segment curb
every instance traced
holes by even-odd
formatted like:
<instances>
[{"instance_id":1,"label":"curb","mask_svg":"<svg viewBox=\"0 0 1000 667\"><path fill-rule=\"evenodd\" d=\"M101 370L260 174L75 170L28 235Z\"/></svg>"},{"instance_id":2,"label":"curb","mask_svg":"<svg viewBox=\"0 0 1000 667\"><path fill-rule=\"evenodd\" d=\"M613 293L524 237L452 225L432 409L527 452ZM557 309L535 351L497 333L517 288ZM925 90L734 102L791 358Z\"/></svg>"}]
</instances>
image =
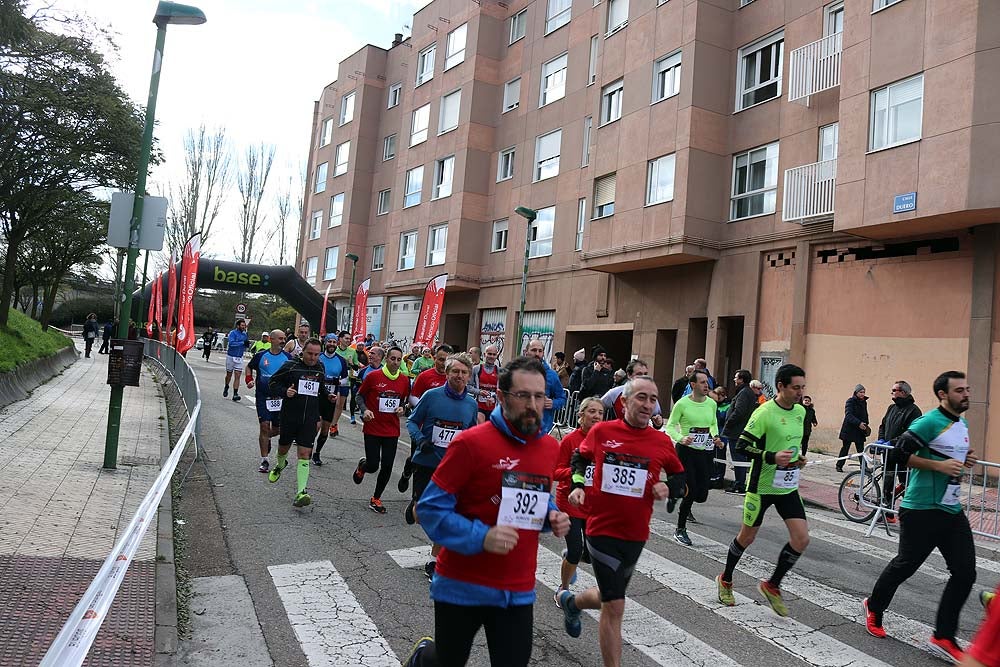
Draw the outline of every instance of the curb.
<instances>
[{"instance_id":1,"label":"curb","mask_svg":"<svg viewBox=\"0 0 1000 667\"><path fill-rule=\"evenodd\" d=\"M76 348L74 343L50 356L33 360L5 373L0 373L0 408L4 407L27 397L34 389L48 381L76 362L80 355Z\"/></svg>"},{"instance_id":2,"label":"curb","mask_svg":"<svg viewBox=\"0 0 1000 667\"><path fill-rule=\"evenodd\" d=\"M168 665L178 648L176 582L173 541L172 484L164 494L157 512L155 576L155 598L154 665ZM161 428L161 462L170 455L171 450L165 400L160 401ZM162 399L162 389L158 389Z\"/></svg>"}]
</instances>

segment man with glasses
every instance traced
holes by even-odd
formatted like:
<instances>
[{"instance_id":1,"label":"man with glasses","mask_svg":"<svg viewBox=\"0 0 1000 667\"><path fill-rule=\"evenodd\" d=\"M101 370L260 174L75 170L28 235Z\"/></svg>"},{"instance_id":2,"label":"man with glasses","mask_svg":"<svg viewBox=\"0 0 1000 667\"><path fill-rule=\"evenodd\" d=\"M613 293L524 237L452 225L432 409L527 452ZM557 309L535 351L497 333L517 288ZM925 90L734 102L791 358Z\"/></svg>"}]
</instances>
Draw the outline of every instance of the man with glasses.
<instances>
[{"instance_id":1,"label":"man with glasses","mask_svg":"<svg viewBox=\"0 0 1000 667\"><path fill-rule=\"evenodd\" d=\"M905 380L898 380L892 384L891 393L892 404L888 408L880 424L878 431L878 440L895 446L897 440L910 426L913 421L922 415L922 411L915 403L910 385ZM891 509L893 505L893 498L897 482L903 488L906 484L907 474L905 465L894 449L885 453L885 473L883 477L883 492L882 497L883 505ZM886 520L890 523L896 523L896 514L886 514Z\"/></svg>"},{"instance_id":2,"label":"man with glasses","mask_svg":"<svg viewBox=\"0 0 1000 667\"><path fill-rule=\"evenodd\" d=\"M536 358L518 357L506 365L498 380L498 405L488 421L456 435L416 507L422 527L433 542L442 545L430 591L434 603L435 636L420 639L404 666L418 667L466 665L478 630L484 626L491 665L510 667L528 666L532 650L536 568L540 531L551 529L556 538L565 536L570 526L568 515L558 510L550 492L560 445L541 429L543 405L548 401L546 369Z\"/></svg>"},{"instance_id":3,"label":"man with glasses","mask_svg":"<svg viewBox=\"0 0 1000 667\"><path fill-rule=\"evenodd\" d=\"M552 429L554 422L554 413L565 405L566 399L562 385L557 373L544 361L544 343L538 339L534 339L529 342L526 355L539 361L545 371L546 383L545 391L546 396L541 426L543 433L548 434Z\"/></svg>"},{"instance_id":4,"label":"man with glasses","mask_svg":"<svg viewBox=\"0 0 1000 667\"><path fill-rule=\"evenodd\" d=\"M625 367L626 382L621 385L613 387L606 392L600 399L605 408L613 409L616 419L624 419L625 404L623 396L625 386L628 381L636 377L649 377L648 365L640 359L634 359ZM652 425L658 429L662 428L664 422L660 406L657 400L651 420Z\"/></svg>"}]
</instances>

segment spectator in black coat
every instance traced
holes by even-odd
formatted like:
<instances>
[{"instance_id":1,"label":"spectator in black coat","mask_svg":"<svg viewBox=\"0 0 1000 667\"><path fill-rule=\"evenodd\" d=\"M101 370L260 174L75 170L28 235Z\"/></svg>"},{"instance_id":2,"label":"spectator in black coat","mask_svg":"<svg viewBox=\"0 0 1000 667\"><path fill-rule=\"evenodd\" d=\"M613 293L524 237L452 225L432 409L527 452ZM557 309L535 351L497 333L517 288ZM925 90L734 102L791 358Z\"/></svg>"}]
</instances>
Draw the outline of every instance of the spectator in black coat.
<instances>
[{"instance_id":1,"label":"spectator in black coat","mask_svg":"<svg viewBox=\"0 0 1000 667\"><path fill-rule=\"evenodd\" d=\"M114 331L117 327L117 319L113 322L109 320L103 327L102 336L102 344L97 354L108 354L110 341Z\"/></svg>"},{"instance_id":2,"label":"spectator in black coat","mask_svg":"<svg viewBox=\"0 0 1000 667\"><path fill-rule=\"evenodd\" d=\"M908 429L910 424L923 413L913 399L911 386L905 380L897 380L891 387L892 404L888 408L878 429L878 440L888 442L895 445L897 439ZM905 486L907 478L907 469L900 458L893 450L889 450L886 455L885 466L886 472L883 477L883 502L887 507L891 507L897 478L899 484ZM886 515L888 521L893 524L896 519L895 515Z\"/></svg>"},{"instance_id":3,"label":"spectator in black coat","mask_svg":"<svg viewBox=\"0 0 1000 667\"><path fill-rule=\"evenodd\" d=\"M585 353L582 348L574 353L574 366L570 376L569 389L572 394L580 391L582 383L582 374L587 365L585 359Z\"/></svg>"},{"instance_id":4,"label":"spectator in black coat","mask_svg":"<svg viewBox=\"0 0 1000 667\"><path fill-rule=\"evenodd\" d=\"M859 454L862 450L865 440L871 433L868 414L866 390L863 385L859 384L855 387L853 395L845 402L845 417L839 435L842 445L839 456L841 459L848 454L852 443ZM839 460L836 465L836 470L842 473L845 460Z\"/></svg>"},{"instance_id":5,"label":"spectator in black coat","mask_svg":"<svg viewBox=\"0 0 1000 667\"><path fill-rule=\"evenodd\" d=\"M90 313L87 318L84 324L83 331L85 343L85 357L89 358L91 353L94 342L100 333L100 325L97 320L96 313Z\"/></svg>"},{"instance_id":6,"label":"spectator in black coat","mask_svg":"<svg viewBox=\"0 0 1000 667\"><path fill-rule=\"evenodd\" d=\"M692 365L687 365L684 375L674 381L671 390L671 397L672 403L676 403L683 395L690 383L690 376L696 368Z\"/></svg>"},{"instance_id":7,"label":"spectator in black coat","mask_svg":"<svg viewBox=\"0 0 1000 667\"><path fill-rule=\"evenodd\" d=\"M807 454L809 441L813 427L819 425L816 416L815 409L810 396L803 396L802 404L806 411L806 415L803 427L803 436L801 444L801 456L805 457Z\"/></svg>"},{"instance_id":8,"label":"spectator in black coat","mask_svg":"<svg viewBox=\"0 0 1000 667\"><path fill-rule=\"evenodd\" d=\"M600 345L593 347L592 354L593 363L583 369L580 393L581 398L592 396L602 396L614 385L613 372L607 363L607 353Z\"/></svg>"},{"instance_id":9,"label":"spectator in black coat","mask_svg":"<svg viewBox=\"0 0 1000 667\"><path fill-rule=\"evenodd\" d=\"M736 389L721 436L728 445L730 452L730 456L734 464L747 462L749 458L745 454L737 450L736 444L751 416L758 406L758 395L748 386L752 380L752 374L747 369L741 369L736 374L734 378ZM732 493L745 494L747 469L745 466L734 465L735 483L726 491Z\"/></svg>"}]
</instances>

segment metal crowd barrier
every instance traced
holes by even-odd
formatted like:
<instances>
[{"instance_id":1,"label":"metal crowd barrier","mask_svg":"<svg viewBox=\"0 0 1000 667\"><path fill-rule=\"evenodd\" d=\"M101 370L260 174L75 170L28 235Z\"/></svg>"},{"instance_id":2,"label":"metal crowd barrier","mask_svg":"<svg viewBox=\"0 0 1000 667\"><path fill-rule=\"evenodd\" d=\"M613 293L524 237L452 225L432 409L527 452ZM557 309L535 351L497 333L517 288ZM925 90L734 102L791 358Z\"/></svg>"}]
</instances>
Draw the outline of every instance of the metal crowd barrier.
<instances>
[{"instance_id":1,"label":"metal crowd barrier","mask_svg":"<svg viewBox=\"0 0 1000 667\"><path fill-rule=\"evenodd\" d=\"M564 388L563 390L566 401L563 407L554 413L554 422L553 427L558 430L561 437L564 431L571 431L575 429L577 421L576 416L579 403L579 392L570 393L568 389Z\"/></svg>"},{"instance_id":2,"label":"metal crowd barrier","mask_svg":"<svg viewBox=\"0 0 1000 667\"><path fill-rule=\"evenodd\" d=\"M155 524L157 510L164 493L170 489L170 482L188 442L193 441L197 444L196 434L200 423L201 401L197 378L184 359L168 346L154 340L146 339L145 355L159 364L178 387L184 400L189 416L187 424L153 484L142 500L126 529L104 561L99 571L44 656L39 667L78 667L83 664L140 544L151 525Z\"/></svg>"},{"instance_id":3,"label":"metal crowd barrier","mask_svg":"<svg viewBox=\"0 0 1000 667\"><path fill-rule=\"evenodd\" d=\"M963 503L973 533L993 539L1000 539L1000 464L980 460L963 478L963 494L965 499Z\"/></svg>"}]
</instances>

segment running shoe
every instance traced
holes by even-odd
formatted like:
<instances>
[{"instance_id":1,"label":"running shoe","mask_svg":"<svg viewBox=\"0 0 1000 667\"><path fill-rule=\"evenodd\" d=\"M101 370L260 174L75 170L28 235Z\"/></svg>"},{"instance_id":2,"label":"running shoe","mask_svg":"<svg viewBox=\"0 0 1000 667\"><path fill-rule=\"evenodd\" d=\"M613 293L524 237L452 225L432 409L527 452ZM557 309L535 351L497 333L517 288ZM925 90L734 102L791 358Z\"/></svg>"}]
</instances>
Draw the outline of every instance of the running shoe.
<instances>
[{"instance_id":1,"label":"running shoe","mask_svg":"<svg viewBox=\"0 0 1000 667\"><path fill-rule=\"evenodd\" d=\"M893 525L897 524L897 517L893 514L884 514L887 523Z\"/></svg>"},{"instance_id":2,"label":"running shoe","mask_svg":"<svg viewBox=\"0 0 1000 667\"><path fill-rule=\"evenodd\" d=\"M869 599L865 597L862 601L862 605L865 617L865 623L867 631L870 635L879 638L886 638L886 632L882 624L882 614L878 614L869 610Z\"/></svg>"},{"instance_id":3,"label":"running shoe","mask_svg":"<svg viewBox=\"0 0 1000 667\"><path fill-rule=\"evenodd\" d=\"M433 639L430 637L423 637L415 644L408 658L402 667L416 667L419 663L420 656L424 650L434 645Z\"/></svg>"},{"instance_id":4,"label":"running shoe","mask_svg":"<svg viewBox=\"0 0 1000 667\"><path fill-rule=\"evenodd\" d=\"M280 478L281 473L288 464L287 459L281 464L276 464L273 469L269 472L268 479L270 483L276 483Z\"/></svg>"},{"instance_id":5,"label":"running shoe","mask_svg":"<svg viewBox=\"0 0 1000 667\"><path fill-rule=\"evenodd\" d=\"M787 608L784 603L779 589L773 586L767 581L761 580L758 585L758 589L776 614L783 617L788 617L788 612Z\"/></svg>"},{"instance_id":6,"label":"running shoe","mask_svg":"<svg viewBox=\"0 0 1000 667\"><path fill-rule=\"evenodd\" d=\"M577 572L574 570L569 583L572 585L576 583L577 579ZM561 553L561 558L565 561L568 553L568 549L564 548Z\"/></svg>"},{"instance_id":7,"label":"running shoe","mask_svg":"<svg viewBox=\"0 0 1000 667\"><path fill-rule=\"evenodd\" d=\"M688 547L693 546L693 543L687 534L686 530L682 529L675 530L674 537L675 541L683 545Z\"/></svg>"},{"instance_id":8,"label":"running shoe","mask_svg":"<svg viewBox=\"0 0 1000 667\"><path fill-rule=\"evenodd\" d=\"M312 461L314 465L318 466L322 466L324 464L323 463L318 452L312 455Z\"/></svg>"},{"instance_id":9,"label":"running shoe","mask_svg":"<svg viewBox=\"0 0 1000 667\"><path fill-rule=\"evenodd\" d=\"M228 397L229 390L229 386L227 383L224 387L223 393L223 397Z\"/></svg>"},{"instance_id":10,"label":"running shoe","mask_svg":"<svg viewBox=\"0 0 1000 667\"><path fill-rule=\"evenodd\" d=\"M558 603L564 614L564 628L569 636L574 638L578 638L582 631L582 624L580 619L581 613L575 604L575 595L568 590L564 590L559 594Z\"/></svg>"},{"instance_id":11,"label":"running shoe","mask_svg":"<svg viewBox=\"0 0 1000 667\"><path fill-rule=\"evenodd\" d=\"M425 576L427 577L428 581L432 581L433 579L436 568L436 561L432 560L425 563L424 570Z\"/></svg>"},{"instance_id":12,"label":"running shoe","mask_svg":"<svg viewBox=\"0 0 1000 667\"><path fill-rule=\"evenodd\" d=\"M996 593L994 592L984 590L980 592L979 599L983 608L988 610L996 596Z\"/></svg>"},{"instance_id":13,"label":"running shoe","mask_svg":"<svg viewBox=\"0 0 1000 667\"><path fill-rule=\"evenodd\" d=\"M380 514L385 514L387 511L383 505L380 499L372 497L369 504L369 508L373 511Z\"/></svg>"},{"instance_id":14,"label":"running shoe","mask_svg":"<svg viewBox=\"0 0 1000 667\"><path fill-rule=\"evenodd\" d=\"M355 484L360 485L363 481L365 473L365 469L364 471L366 460L363 456L359 461L357 467L352 476L352 478Z\"/></svg>"},{"instance_id":15,"label":"running shoe","mask_svg":"<svg viewBox=\"0 0 1000 667\"><path fill-rule=\"evenodd\" d=\"M293 502L293 507L303 507L308 506L311 502L311 498L309 494L304 491L297 494Z\"/></svg>"},{"instance_id":16,"label":"running shoe","mask_svg":"<svg viewBox=\"0 0 1000 667\"><path fill-rule=\"evenodd\" d=\"M727 606L735 606L735 599L733 591L733 586L731 582L725 582L720 574L715 579L718 589L718 600L723 604Z\"/></svg>"},{"instance_id":17,"label":"running shoe","mask_svg":"<svg viewBox=\"0 0 1000 667\"><path fill-rule=\"evenodd\" d=\"M411 499L411 501L407 506L404 511L404 519L408 525L412 525L416 523L416 518L414 514L414 503Z\"/></svg>"},{"instance_id":18,"label":"running shoe","mask_svg":"<svg viewBox=\"0 0 1000 667\"><path fill-rule=\"evenodd\" d=\"M940 639L932 635L929 640L928 647L931 653L944 660L957 664L964 659L965 654L954 639Z\"/></svg>"},{"instance_id":19,"label":"running shoe","mask_svg":"<svg viewBox=\"0 0 1000 667\"><path fill-rule=\"evenodd\" d=\"M234 393L232 399L235 402L240 402L242 398L239 394L239 393L234 391Z\"/></svg>"},{"instance_id":20,"label":"running shoe","mask_svg":"<svg viewBox=\"0 0 1000 667\"><path fill-rule=\"evenodd\" d=\"M353 414L350 418L350 424L352 425L356 425L356 419L354 415Z\"/></svg>"},{"instance_id":21,"label":"running shoe","mask_svg":"<svg viewBox=\"0 0 1000 667\"><path fill-rule=\"evenodd\" d=\"M413 466L411 458L408 457L405 461L399 482L398 482L397 487L400 493L404 493L408 490L410 481L413 471Z\"/></svg>"},{"instance_id":22,"label":"running shoe","mask_svg":"<svg viewBox=\"0 0 1000 667\"><path fill-rule=\"evenodd\" d=\"M677 503L677 498L669 498L666 502L666 509L667 513L672 513Z\"/></svg>"},{"instance_id":23,"label":"running shoe","mask_svg":"<svg viewBox=\"0 0 1000 667\"><path fill-rule=\"evenodd\" d=\"M339 429L337 425L338 424L332 424L329 430L329 436L332 437L337 437L339 434Z\"/></svg>"},{"instance_id":24,"label":"running shoe","mask_svg":"<svg viewBox=\"0 0 1000 667\"><path fill-rule=\"evenodd\" d=\"M553 596L554 603L557 608L562 609L561 604L559 599L562 593L568 589L558 588Z\"/></svg>"},{"instance_id":25,"label":"running shoe","mask_svg":"<svg viewBox=\"0 0 1000 667\"><path fill-rule=\"evenodd\" d=\"M263 458L258 469L258 472L263 473L269 473L269 461Z\"/></svg>"}]
</instances>

